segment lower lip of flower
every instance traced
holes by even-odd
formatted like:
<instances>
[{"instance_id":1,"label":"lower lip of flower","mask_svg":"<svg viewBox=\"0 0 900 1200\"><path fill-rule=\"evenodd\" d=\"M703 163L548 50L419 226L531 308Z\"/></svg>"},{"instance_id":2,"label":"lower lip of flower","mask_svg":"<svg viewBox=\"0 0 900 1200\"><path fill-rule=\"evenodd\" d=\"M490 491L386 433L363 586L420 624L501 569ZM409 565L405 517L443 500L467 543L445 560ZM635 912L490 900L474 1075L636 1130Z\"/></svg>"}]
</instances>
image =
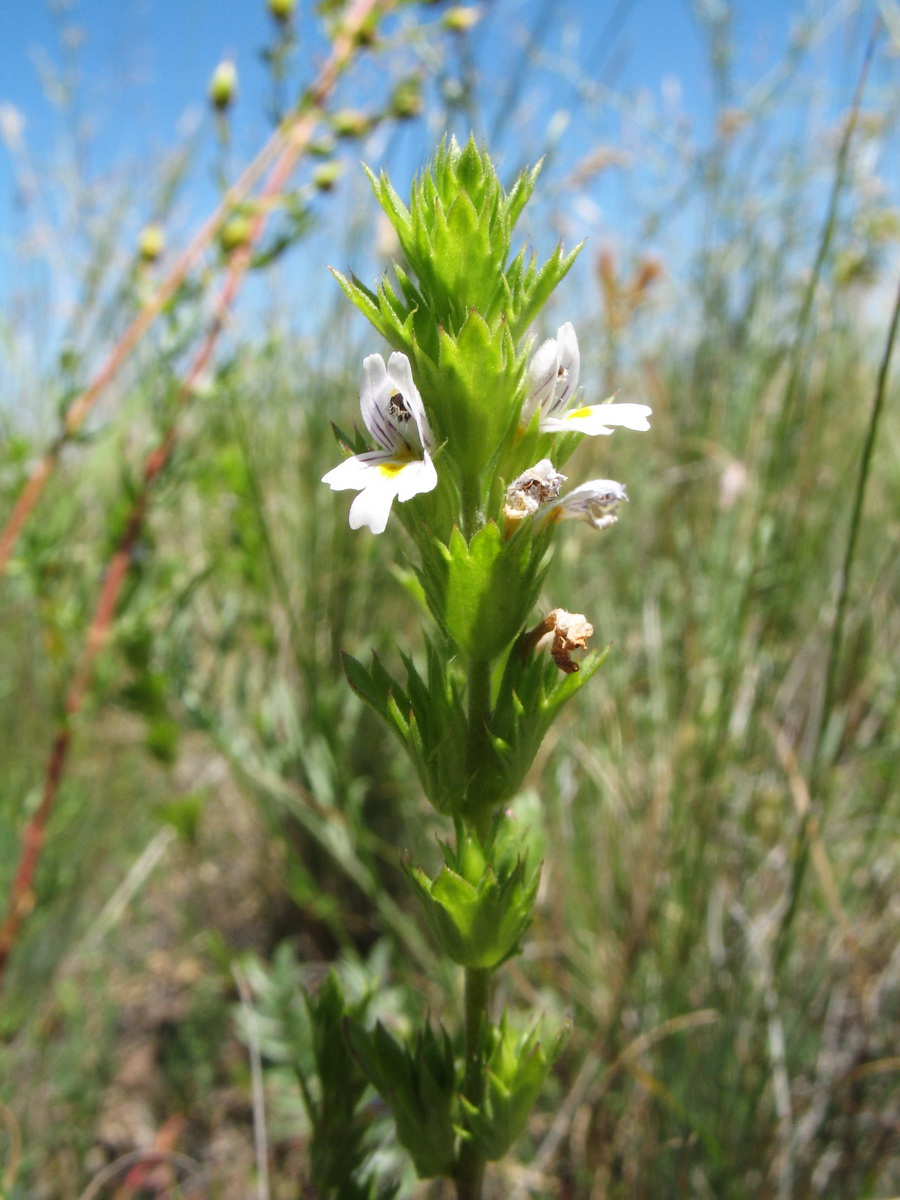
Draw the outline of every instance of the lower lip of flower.
<instances>
[{"instance_id":1,"label":"lower lip of flower","mask_svg":"<svg viewBox=\"0 0 900 1200\"><path fill-rule=\"evenodd\" d=\"M393 479L403 471L409 462L397 461L379 463L377 469L380 474L389 479Z\"/></svg>"}]
</instances>

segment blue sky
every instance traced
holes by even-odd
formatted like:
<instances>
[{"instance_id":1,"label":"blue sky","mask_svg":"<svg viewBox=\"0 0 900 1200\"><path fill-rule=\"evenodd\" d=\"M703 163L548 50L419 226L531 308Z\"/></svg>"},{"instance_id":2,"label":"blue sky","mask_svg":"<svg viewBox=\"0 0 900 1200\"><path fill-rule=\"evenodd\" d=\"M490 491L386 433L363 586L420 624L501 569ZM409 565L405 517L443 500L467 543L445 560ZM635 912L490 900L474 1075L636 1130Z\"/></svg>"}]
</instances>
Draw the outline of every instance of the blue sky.
<instances>
[{"instance_id":1,"label":"blue sky","mask_svg":"<svg viewBox=\"0 0 900 1200\"><path fill-rule=\"evenodd\" d=\"M564 238L584 225L592 238L632 229L645 199L666 186L668 160L700 148L708 141L715 107L708 17L730 10L735 105L773 85L791 38L811 11L819 40L810 48L802 73L809 93L801 112L781 99L771 120L785 139L808 121L812 96L824 125L848 105L875 10L871 2L738 0L727 10L721 0L486 0L464 57L447 37L405 46L400 32L415 20L437 23L447 4L408 8L392 24L385 54L372 60L345 87L342 102L365 106L383 92L388 74L406 69L424 74L432 115L444 111L437 96L470 68L478 82L479 137L485 137L507 174L549 150L544 185L552 198L567 197L558 215ZM204 96L210 72L225 55L235 60L241 85L225 169L234 173L268 136L271 83L259 53L274 31L262 0L0 0L0 111L8 137L20 118L24 155L17 163L0 143L0 298L9 297L25 278L44 282L77 260L77 232L62 232L76 177L128 198L125 228L135 231L150 214L162 156L194 138L198 149L188 184L170 221L173 242L187 236L215 200L214 170L222 162ZM389 168L401 194L442 133L440 116L382 130L347 152L348 180L332 211L349 204L344 228L360 204L358 159ZM295 82L308 79L326 44L312 6L300 0ZM596 183L572 189L581 166L603 149L630 154L628 170L599 171ZM346 265L332 226L307 253ZM22 252L37 221L56 243L54 256L42 244ZM60 104L59 83L77 79L71 105ZM53 285L72 302L79 281L54 279ZM883 56L877 67L884 75L897 60ZM460 112L455 127L464 134L469 118Z\"/></svg>"},{"instance_id":2,"label":"blue sky","mask_svg":"<svg viewBox=\"0 0 900 1200\"><path fill-rule=\"evenodd\" d=\"M261 0L68 0L64 4L37 0L0 0L0 102L10 102L26 116L29 141L38 152L50 153L60 122L42 79L42 63L63 74L66 42L80 78L79 108L92 130L98 166L143 156L173 145L182 135L187 120L201 112L208 75L223 56L235 58L241 82L241 104L238 111L239 148L249 153L265 133L264 100L269 85L258 52L271 38L272 23ZM627 93L643 88L655 93L678 82L688 111L701 119L711 100L701 25L687 0L485 0L483 21L472 38L477 58L492 77L496 91L530 30L538 33L542 65L522 91L536 91L545 105L565 104L570 97L561 72L571 69ZM741 72L761 72L780 58L790 29L807 5L779 0L736 3L735 38L742 48ZM319 22L307 0L300 7L301 58L320 53L324 46ZM434 21L445 5L421 7L424 20ZM709 9L720 0L704 0Z\"/></svg>"}]
</instances>

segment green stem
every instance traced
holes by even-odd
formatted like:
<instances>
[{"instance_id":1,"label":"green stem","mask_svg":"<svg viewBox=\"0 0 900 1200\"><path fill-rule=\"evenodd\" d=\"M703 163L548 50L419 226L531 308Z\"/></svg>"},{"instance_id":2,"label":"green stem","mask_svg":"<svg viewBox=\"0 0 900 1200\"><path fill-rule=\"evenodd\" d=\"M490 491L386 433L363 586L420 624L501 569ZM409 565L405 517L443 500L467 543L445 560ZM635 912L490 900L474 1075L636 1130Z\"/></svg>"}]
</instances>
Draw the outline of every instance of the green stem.
<instances>
[{"instance_id":1,"label":"green stem","mask_svg":"<svg viewBox=\"0 0 900 1200\"><path fill-rule=\"evenodd\" d=\"M480 793L479 778L490 755L491 685L491 664L487 661L470 659L468 671L468 704L466 809L466 819L484 845L490 829L490 813Z\"/></svg>"},{"instance_id":2,"label":"green stem","mask_svg":"<svg viewBox=\"0 0 900 1200\"><path fill-rule=\"evenodd\" d=\"M483 1100L484 1080L484 1062L483 1031L487 1022L492 972L487 969L467 968L465 974L465 1067L463 1095L472 1105L479 1106ZM486 1161L470 1142L465 1142L461 1148L456 1177L457 1200L480 1200Z\"/></svg>"},{"instance_id":3,"label":"green stem","mask_svg":"<svg viewBox=\"0 0 900 1200\"><path fill-rule=\"evenodd\" d=\"M472 658L468 663L468 702L466 820L484 846L490 831L490 810L479 793L478 777L489 748L489 729L491 714L491 670L489 662ZM462 1094L473 1106L481 1105L484 1086L484 1053L483 1034L487 1019L492 971L485 969L465 968L465 1068ZM486 1159L467 1141L461 1148L456 1175L457 1200L480 1200Z\"/></svg>"},{"instance_id":4,"label":"green stem","mask_svg":"<svg viewBox=\"0 0 900 1200\"><path fill-rule=\"evenodd\" d=\"M466 475L461 480L462 530L468 543L483 523L483 519L480 513L480 501L481 497L480 484L480 478L476 476Z\"/></svg>"}]
</instances>

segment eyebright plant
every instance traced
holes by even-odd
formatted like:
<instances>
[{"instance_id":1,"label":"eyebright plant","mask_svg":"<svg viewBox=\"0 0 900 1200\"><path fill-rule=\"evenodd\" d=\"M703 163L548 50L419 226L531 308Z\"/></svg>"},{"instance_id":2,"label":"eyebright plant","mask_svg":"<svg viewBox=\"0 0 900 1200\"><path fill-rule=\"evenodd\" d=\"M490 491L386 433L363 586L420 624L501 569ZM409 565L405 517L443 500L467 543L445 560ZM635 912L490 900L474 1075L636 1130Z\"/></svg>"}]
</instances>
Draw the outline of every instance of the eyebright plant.
<instances>
[{"instance_id":1,"label":"eyebright plant","mask_svg":"<svg viewBox=\"0 0 900 1200\"><path fill-rule=\"evenodd\" d=\"M465 1013L460 1038L426 1024L407 1045L383 1027L347 1020L347 1041L367 1077L393 1111L397 1133L421 1176L450 1176L461 1200L480 1197L485 1164L509 1152L565 1039L565 1028L542 1039L539 1021L522 1030L507 1011L495 1015L490 992L495 971L519 950L532 915L541 870L531 834L511 818L507 806L520 789L552 720L601 665L606 653L586 650L593 630L585 615L555 608L534 623L534 612L561 519L580 518L599 531L611 528L627 492L616 480L590 480L571 487L561 469L584 436L611 435L616 427L647 431L650 408L637 403L584 403L579 386L579 342L570 322L535 349L531 329L578 253L557 247L542 265L524 246L513 253L514 226L535 187L538 171L525 172L504 192L488 154L471 139L462 149L453 139L441 143L430 167L415 179L408 208L385 176L368 175L379 202L397 233L404 261L372 291L355 277L333 272L341 288L393 350L387 361L377 352L363 362L359 401L365 433L338 434L348 457L323 477L334 490L355 490L349 524L380 535L393 511L414 544L414 564L435 628L427 639L423 665L402 654L405 679L396 679L376 656L368 666L345 655L349 684L387 721L411 758L426 797L453 824L454 842L443 845L444 864L435 877L410 864L407 875L440 951L465 971Z\"/></svg>"}]
</instances>

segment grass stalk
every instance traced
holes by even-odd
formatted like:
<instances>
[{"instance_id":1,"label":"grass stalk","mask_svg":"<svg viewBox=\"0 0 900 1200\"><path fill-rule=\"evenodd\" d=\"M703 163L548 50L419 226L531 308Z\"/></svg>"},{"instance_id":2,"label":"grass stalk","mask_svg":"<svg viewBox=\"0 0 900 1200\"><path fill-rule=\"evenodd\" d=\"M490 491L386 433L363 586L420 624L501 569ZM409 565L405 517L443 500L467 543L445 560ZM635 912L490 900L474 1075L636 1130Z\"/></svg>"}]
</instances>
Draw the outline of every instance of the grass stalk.
<instances>
[{"instance_id":1,"label":"grass stalk","mask_svg":"<svg viewBox=\"0 0 900 1200\"><path fill-rule=\"evenodd\" d=\"M806 359L804 354L816 295L838 224L838 208L847 180L849 155L858 123L865 87L881 28L880 21L876 20L871 32L836 158L833 182L815 260L804 292L798 317L790 371L769 442L769 453L763 469L763 478L767 483L785 471L786 461L785 448L789 442L790 425Z\"/></svg>"},{"instance_id":2,"label":"grass stalk","mask_svg":"<svg viewBox=\"0 0 900 1200\"><path fill-rule=\"evenodd\" d=\"M812 802L803 813L797 835L788 905L779 932L776 960L781 960L789 931L796 915L800 895L815 837L820 834L822 821L827 812L829 795L821 786L825 768L826 737L835 697L837 674L840 663L850 584L857 548L868 481L887 390L890 364L900 318L900 285L898 287L884 351L878 373L874 397L865 439L861 452L846 545L838 581L838 591L825 671L822 702L809 786Z\"/></svg>"}]
</instances>

